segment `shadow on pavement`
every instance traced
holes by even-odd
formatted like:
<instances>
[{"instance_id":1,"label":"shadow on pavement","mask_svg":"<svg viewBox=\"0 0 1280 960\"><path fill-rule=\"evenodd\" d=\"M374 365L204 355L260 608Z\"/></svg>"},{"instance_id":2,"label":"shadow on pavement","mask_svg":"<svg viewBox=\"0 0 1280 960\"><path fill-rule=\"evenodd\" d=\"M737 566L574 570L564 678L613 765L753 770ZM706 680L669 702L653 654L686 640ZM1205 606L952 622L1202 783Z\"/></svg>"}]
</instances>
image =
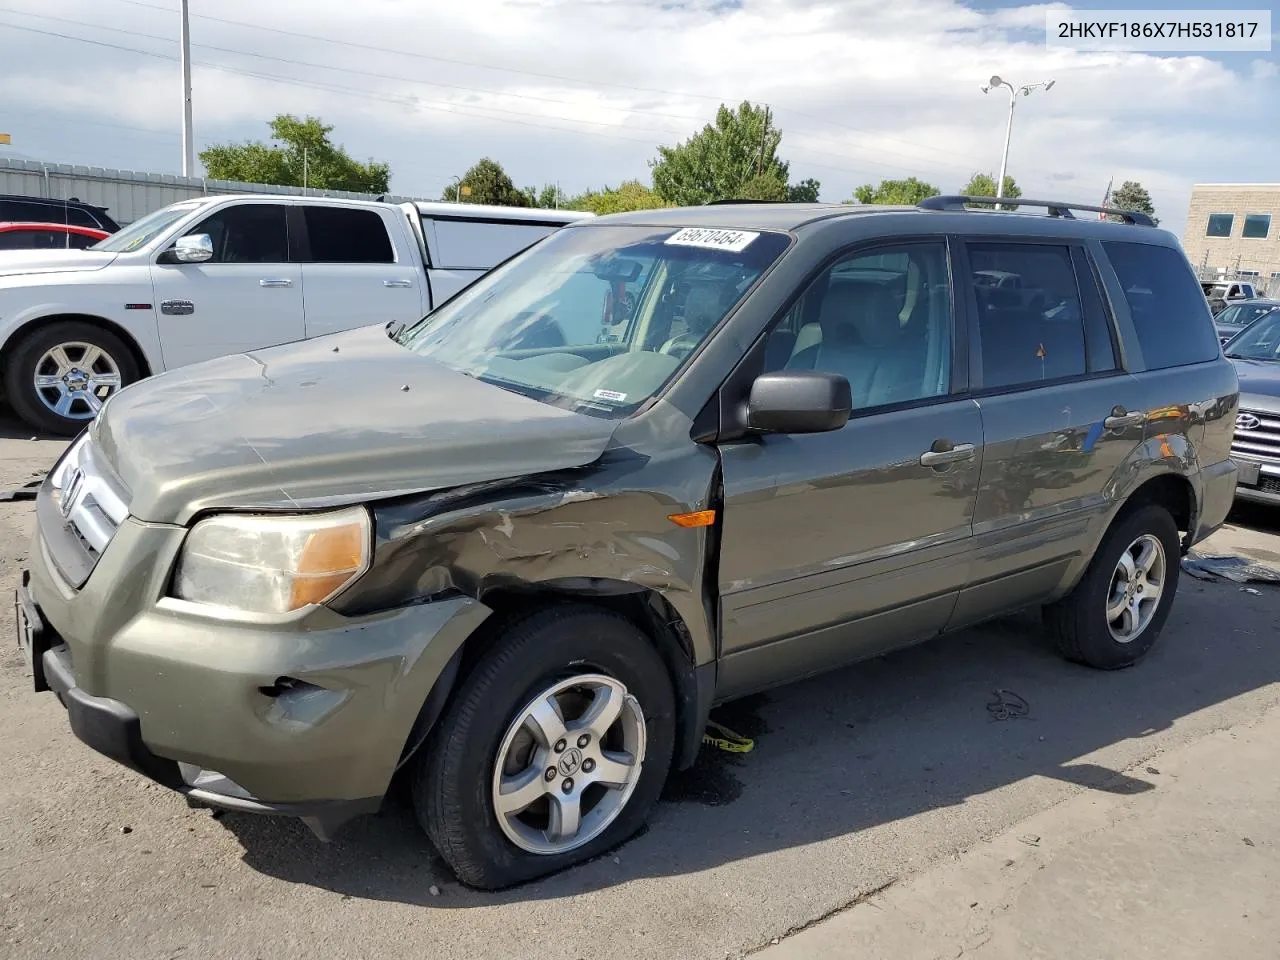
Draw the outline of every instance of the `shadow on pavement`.
<instances>
[{"instance_id":1,"label":"shadow on pavement","mask_svg":"<svg viewBox=\"0 0 1280 960\"><path fill-rule=\"evenodd\" d=\"M433 852L415 822L403 784L397 784L380 815L352 823L331 845L321 845L298 823L228 814L222 822L238 836L248 865L268 875L356 897L458 909L561 898L630 880L690 873L895 822L1036 776L1121 795L1156 789L1148 780L1079 759L1113 743L1149 737L1195 712L1280 679L1280 590L1266 589L1259 597L1240 593L1234 585L1203 584L1186 577L1161 643L1143 664L1108 674L1062 662L1043 640L1038 613L1018 615L727 707L724 724L757 736L754 752L735 756L704 751L695 769L677 776L644 832L602 859L500 894L479 893L460 886ZM1026 714L1000 721L989 708L996 690L1011 691L1027 703Z\"/></svg>"},{"instance_id":2,"label":"shadow on pavement","mask_svg":"<svg viewBox=\"0 0 1280 960\"><path fill-rule=\"evenodd\" d=\"M1280 535L1280 507L1273 507L1261 504L1246 502L1236 502L1226 522L1234 526L1245 527L1263 533Z\"/></svg>"},{"instance_id":3,"label":"shadow on pavement","mask_svg":"<svg viewBox=\"0 0 1280 960\"><path fill-rule=\"evenodd\" d=\"M67 440L67 437L60 437L42 432L24 423L6 406L0 404L0 440L20 440L24 441L37 440Z\"/></svg>"}]
</instances>

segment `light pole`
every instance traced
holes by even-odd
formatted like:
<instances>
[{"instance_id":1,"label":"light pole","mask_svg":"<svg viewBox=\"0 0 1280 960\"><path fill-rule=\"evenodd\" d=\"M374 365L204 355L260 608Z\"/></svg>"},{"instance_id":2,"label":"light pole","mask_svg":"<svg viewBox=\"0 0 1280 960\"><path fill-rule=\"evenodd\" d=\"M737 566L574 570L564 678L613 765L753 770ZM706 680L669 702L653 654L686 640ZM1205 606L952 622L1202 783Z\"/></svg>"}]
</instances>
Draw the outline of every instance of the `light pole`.
<instances>
[{"instance_id":1,"label":"light pole","mask_svg":"<svg viewBox=\"0 0 1280 960\"><path fill-rule=\"evenodd\" d=\"M996 200L1002 199L1011 139L1011 134L1017 95L1029 96L1034 90L1042 88L1047 91L1053 87L1056 81L1052 80L1023 85L1017 87L997 75L993 75L987 84L981 88L984 94L1001 87L1009 89L1009 114L1000 170L996 185Z\"/></svg>"},{"instance_id":2,"label":"light pole","mask_svg":"<svg viewBox=\"0 0 1280 960\"><path fill-rule=\"evenodd\" d=\"M181 0L181 25L180 29L181 65L183 88L182 162L182 176L191 177L194 173L191 78L189 15L189 0Z\"/></svg>"}]
</instances>

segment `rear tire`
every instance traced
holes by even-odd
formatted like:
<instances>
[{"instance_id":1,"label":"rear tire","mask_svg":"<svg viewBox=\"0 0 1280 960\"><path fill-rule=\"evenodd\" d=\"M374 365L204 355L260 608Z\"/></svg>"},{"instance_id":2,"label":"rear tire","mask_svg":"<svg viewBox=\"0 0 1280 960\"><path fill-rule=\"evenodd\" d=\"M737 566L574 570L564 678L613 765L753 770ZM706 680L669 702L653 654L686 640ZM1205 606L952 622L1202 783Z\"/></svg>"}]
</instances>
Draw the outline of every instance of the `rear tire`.
<instances>
[{"instance_id":1,"label":"rear tire","mask_svg":"<svg viewBox=\"0 0 1280 960\"><path fill-rule=\"evenodd\" d=\"M18 341L4 367L5 386L8 400L15 413L27 424L41 431L64 436L72 436L82 431L93 418L104 401L125 386L139 379L140 371L133 353L120 337L102 328L83 321L58 321L37 327Z\"/></svg>"},{"instance_id":2,"label":"rear tire","mask_svg":"<svg viewBox=\"0 0 1280 960\"><path fill-rule=\"evenodd\" d=\"M1076 588L1062 600L1045 608L1045 622L1064 658L1100 669L1116 669L1130 666L1144 657L1155 644L1168 616L1176 594L1181 554L1177 528L1170 512L1162 506L1150 503L1139 506L1120 518L1107 533Z\"/></svg>"},{"instance_id":3,"label":"rear tire","mask_svg":"<svg viewBox=\"0 0 1280 960\"><path fill-rule=\"evenodd\" d=\"M608 611L576 604L548 608L512 623L464 680L420 755L412 783L415 812L434 845L462 882L481 889L498 889L539 877L594 857L628 838L642 826L665 781L674 748L676 705L668 672L652 641L627 619Z\"/></svg>"}]
</instances>

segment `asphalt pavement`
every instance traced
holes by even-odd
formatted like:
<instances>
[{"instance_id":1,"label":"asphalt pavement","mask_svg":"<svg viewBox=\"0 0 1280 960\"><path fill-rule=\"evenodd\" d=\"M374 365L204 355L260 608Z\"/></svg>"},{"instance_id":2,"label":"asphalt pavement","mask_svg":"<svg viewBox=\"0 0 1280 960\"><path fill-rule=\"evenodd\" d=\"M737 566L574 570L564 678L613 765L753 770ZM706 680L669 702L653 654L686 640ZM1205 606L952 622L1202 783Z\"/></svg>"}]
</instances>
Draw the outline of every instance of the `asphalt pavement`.
<instances>
[{"instance_id":1,"label":"asphalt pavement","mask_svg":"<svg viewBox=\"0 0 1280 960\"><path fill-rule=\"evenodd\" d=\"M1235 756L1231 733L1259 725L1280 699L1280 588L1184 578L1160 646L1137 668L1106 674L1064 663L1047 646L1035 613L1016 616L728 706L722 722L757 739L755 752L740 756L705 752L695 770L675 777L645 833L594 862L502 894L479 894L454 881L418 830L399 784L381 814L354 822L333 844L320 844L298 822L189 810L182 799L95 754L76 740L55 697L33 694L13 637L0 633L0 953L13 960L51 955L99 960L194 957L545 958L726 958L793 943L860 914L858 904L893 895L927 906L939 872L990 852L1061 806L1147 802L1167 789L1160 758L1207 743L1226 760L1252 764L1261 749ZM62 445L0 423L0 489L12 488L46 469ZM1280 563L1280 515L1251 509L1209 544ZM0 503L0 593L9 596L26 555L34 518L30 502ZM1205 883L1257 884L1259 870L1228 861L1205 873ZM1274 826L1235 855L1268 858L1271 890L1279 864ZM1103 918L1078 923L1090 956L1111 956L1102 938ZM941 935L947 951L919 956L955 956L964 944ZM1137 868L1150 849L1136 843L1127 848ZM1052 902L1053 885L1037 887Z\"/></svg>"}]
</instances>

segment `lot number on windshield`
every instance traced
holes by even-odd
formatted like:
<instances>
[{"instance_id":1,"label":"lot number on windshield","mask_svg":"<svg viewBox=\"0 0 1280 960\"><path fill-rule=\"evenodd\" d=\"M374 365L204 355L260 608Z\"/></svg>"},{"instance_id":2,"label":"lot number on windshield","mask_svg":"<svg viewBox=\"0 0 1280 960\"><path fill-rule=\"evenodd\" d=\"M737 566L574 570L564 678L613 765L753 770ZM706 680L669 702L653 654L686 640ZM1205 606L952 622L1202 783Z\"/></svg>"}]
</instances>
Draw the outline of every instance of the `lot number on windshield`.
<instances>
[{"instance_id":1,"label":"lot number on windshield","mask_svg":"<svg viewBox=\"0 0 1280 960\"><path fill-rule=\"evenodd\" d=\"M737 253L742 251L755 239L759 236L758 232L703 228L683 228L667 239L665 244L723 250Z\"/></svg>"}]
</instances>

